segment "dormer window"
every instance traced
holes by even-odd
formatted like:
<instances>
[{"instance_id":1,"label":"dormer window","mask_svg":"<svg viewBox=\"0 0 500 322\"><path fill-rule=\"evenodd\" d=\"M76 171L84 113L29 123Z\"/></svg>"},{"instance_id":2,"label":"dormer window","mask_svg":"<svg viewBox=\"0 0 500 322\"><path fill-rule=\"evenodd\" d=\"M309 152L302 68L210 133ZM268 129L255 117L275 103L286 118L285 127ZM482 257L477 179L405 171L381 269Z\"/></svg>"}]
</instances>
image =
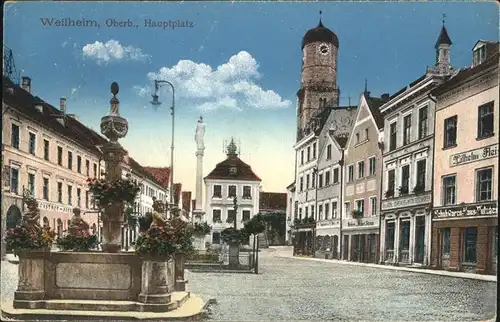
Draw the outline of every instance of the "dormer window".
<instances>
[{"instance_id":1,"label":"dormer window","mask_svg":"<svg viewBox=\"0 0 500 322\"><path fill-rule=\"evenodd\" d=\"M231 167L229 170L229 174L232 175L237 175L237 168L235 167Z\"/></svg>"},{"instance_id":2,"label":"dormer window","mask_svg":"<svg viewBox=\"0 0 500 322\"><path fill-rule=\"evenodd\" d=\"M473 53L473 65L475 66L480 64L484 62L486 58L486 45L483 44L483 45L475 49Z\"/></svg>"}]
</instances>

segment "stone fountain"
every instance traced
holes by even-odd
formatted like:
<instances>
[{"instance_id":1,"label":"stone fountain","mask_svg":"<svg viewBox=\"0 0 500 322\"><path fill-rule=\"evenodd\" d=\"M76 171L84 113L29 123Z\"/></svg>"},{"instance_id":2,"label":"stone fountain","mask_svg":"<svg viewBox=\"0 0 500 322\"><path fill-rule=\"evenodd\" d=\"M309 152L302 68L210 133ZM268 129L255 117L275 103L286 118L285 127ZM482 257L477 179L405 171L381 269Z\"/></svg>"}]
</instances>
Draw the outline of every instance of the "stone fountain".
<instances>
[{"instance_id":1,"label":"stone fountain","mask_svg":"<svg viewBox=\"0 0 500 322\"><path fill-rule=\"evenodd\" d=\"M103 319L120 320L149 319L169 320L186 319L195 320L203 315L206 304L199 296L184 291L184 275L184 266L178 255L166 262L159 260L145 260L132 252L121 252L121 228L124 218L124 203L115 202L105 208L102 215L103 227L103 238L102 251L82 252L52 252L48 250L23 252L19 257L19 280L12 304L2 304L2 315L19 320L74 320ZM118 141L128 133L128 121L119 114L118 84L114 82L111 86L112 95L110 113L101 119L101 132L110 140L103 148L104 158L106 165L106 180L111 182L122 177L121 163L126 153Z\"/></svg>"}]
</instances>

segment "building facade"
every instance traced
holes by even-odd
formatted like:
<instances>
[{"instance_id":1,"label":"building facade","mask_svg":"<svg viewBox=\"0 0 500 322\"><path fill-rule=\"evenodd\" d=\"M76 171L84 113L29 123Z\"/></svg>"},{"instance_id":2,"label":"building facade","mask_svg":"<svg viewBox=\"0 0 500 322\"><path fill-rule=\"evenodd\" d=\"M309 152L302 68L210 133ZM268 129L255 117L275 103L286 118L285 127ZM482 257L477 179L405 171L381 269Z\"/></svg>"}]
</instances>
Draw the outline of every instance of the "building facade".
<instances>
[{"instance_id":1,"label":"building facade","mask_svg":"<svg viewBox=\"0 0 500 322\"><path fill-rule=\"evenodd\" d=\"M286 217L286 233L285 242L288 246L292 244L292 232L294 219L296 219L298 215L298 209L294 208L296 204L294 200L295 196L295 182L287 186L287 194Z\"/></svg>"},{"instance_id":2,"label":"building facade","mask_svg":"<svg viewBox=\"0 0 500 322\"><path fill-rule=\"evenodd\" d=\"M217 164L215 168L204 178L206 191L205 206L205 214L201 221L206 221L212 228L211 235L205 236L205 242L211 244L213 248L222 246L221 232L226 228L234 227L234 222L236 222L236 228L241 229L246 221L259 213L260 184L261 180L253 171L249 165L245 163L238 157L236 144L232 140L227 149L227 159ZM235 211L234 207L235 197L237 204L237 210Z\"/></svg>"},{"instance_id":3,"label":"building facade","mask_svg":"<svg viewBox=\"0 0 500 322\"><path fill-rule=\"evenodd\" d=\"M429 96L430 92L446 78L451 74L450 53L451 42L445 27L443 26L436 45L436 64L432 68L428 68L426 74L391 96L388 102L384 103L380 110L384 118L383 185L381 207L381 255L380 262L388 264L426 266L430 265L431 239L431 229L432 219L431 215L433 180L432 175L433 167L435 103Z\"/></svg>"},{"instance_id":4,"label":"building facade","mask_svg":"<svg viewBox=\"0 0 500 322\"><path fill-rule=\"evenodd\" d=\"M499 51L498 44L479 40L473 50L473 65L463 70L433 91L437 100L436 113L436 139L435 148L432 253L432 266L441 269L479 273L495 274L497 265L498 229L498 167L499 123L498 72Z\"/></svg>"},{"instance_id":5,"label":"building facade","mask_svg":"<svg viewBox=\"0 0 500 322\"><path fill-rule=\"evenodd\" d=\"M389 94L384 94L382 98L370 97L370 93L366 89L360 98L360 102L351 135L346 146L344 161L345 166L344 197L344 216L342 220L342 230L344 250L343 259L353 261L378 263L379 247L379 207L379 197L381 189L381 174L382 155L379 143L382 139L384 122L379 110L383 102L389 98Z\"/></svg>"},{"instance_id":6,"label":"building facade","mask_svg":"<svg viewBox=\"0 0 500 322\"><path fill-rule=\"evenodd\" d=\"M20 87L4 77L2 108L2 153L3 169L2 224L3 230L15 227L20 222L23 210L23 193L28 192L38 200L40 212L40 224L53 228L60 237L67 229L74 207L81 208L83 217L89 224L93 232L98 232L98 213L92 210L92 203L87 184L87 178L98 178L101 162L101 153L98 147L107 140L86 127L77 120L76 116L67 114L66 98L61 98L59 110L31 93L32 84L30 78L24 76Z\"/></svg>"}]
</instances>

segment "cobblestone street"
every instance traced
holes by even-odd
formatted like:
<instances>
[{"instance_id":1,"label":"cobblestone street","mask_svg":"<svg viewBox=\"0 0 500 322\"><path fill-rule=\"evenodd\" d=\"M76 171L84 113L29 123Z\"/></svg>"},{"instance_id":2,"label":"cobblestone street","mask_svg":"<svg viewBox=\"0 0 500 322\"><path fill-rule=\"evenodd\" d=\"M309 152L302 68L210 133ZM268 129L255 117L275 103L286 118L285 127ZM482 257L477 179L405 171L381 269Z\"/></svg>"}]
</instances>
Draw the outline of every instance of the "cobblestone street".
<instances>
[{"instance_id":1,"label":"cobblestone street","mask_svg":"<svg viewBox=\"0 0 500 322\"><path fill-rule=\"evenodd\" d=\"M305 321L351 321L356 320L375 321L480 321L494 318L496 307L496 283L490 282L382 269L327 263L277 257L277 250L271 249L260 252L260 274L212 273L186 273L189 280L188 290L202 295L205 299L215 298L217 303L213 305L211 319L219 321ZM2 302L12 300L17 281L17 265L2 261L2 279L1 288Z\"/></svg>"},{"instance_id":2,"label":"cobblestone street","mask_svg":"<svg viewBox=\"0 0 500 322\"><path fill-rule=\"evenodd\" d=\"M265 321L294 321L299 320L314 321L351 321L355 320L374 321L480 321L494 318L496 310L496 283L458 278L348 265L343 265L277 257L274 249L260 251L260 275L246 274L188 273L189 290L214 298L218 301L213 307L213 320Z\"/></svg>"}]
</instances>

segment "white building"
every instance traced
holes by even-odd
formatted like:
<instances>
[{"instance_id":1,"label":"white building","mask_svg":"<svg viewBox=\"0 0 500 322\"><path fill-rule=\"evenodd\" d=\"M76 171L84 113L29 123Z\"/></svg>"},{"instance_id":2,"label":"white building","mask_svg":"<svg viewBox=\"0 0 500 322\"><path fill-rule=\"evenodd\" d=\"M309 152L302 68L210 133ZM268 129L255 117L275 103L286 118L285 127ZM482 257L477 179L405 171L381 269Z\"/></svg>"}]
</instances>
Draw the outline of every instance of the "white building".
<instances>
[{"instance_id":1,"label":"white building","mask_svg":"<svg viewBox=\"0 0 500 322\"><path fill-rule=\"evenodd\" d=\"M202 220L207 222L212 228L211 235L205 237L205 241L214 246L222 244L221 235L221 231L226 228L234 227L234 219L236 222L236 228L239 229L243 228L244 222L250 219L255 215L259 213L259 208L260 196L259 191L261 180L252 170L250 166L242 161L238 156L236 146L233 139L227 148L227 159L217 164L215 168L204 178L206 195L205 202L205 214ZM234 210L234 198L236 197L238 207L236 213Z\"/></svg>"}]
</instances>

